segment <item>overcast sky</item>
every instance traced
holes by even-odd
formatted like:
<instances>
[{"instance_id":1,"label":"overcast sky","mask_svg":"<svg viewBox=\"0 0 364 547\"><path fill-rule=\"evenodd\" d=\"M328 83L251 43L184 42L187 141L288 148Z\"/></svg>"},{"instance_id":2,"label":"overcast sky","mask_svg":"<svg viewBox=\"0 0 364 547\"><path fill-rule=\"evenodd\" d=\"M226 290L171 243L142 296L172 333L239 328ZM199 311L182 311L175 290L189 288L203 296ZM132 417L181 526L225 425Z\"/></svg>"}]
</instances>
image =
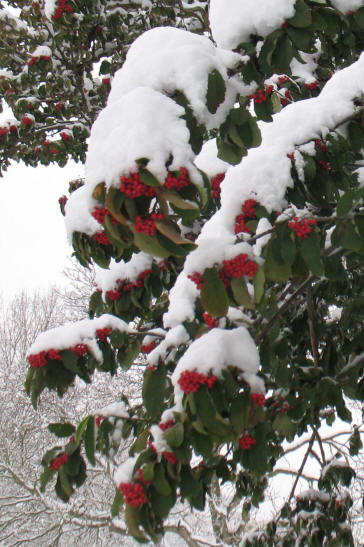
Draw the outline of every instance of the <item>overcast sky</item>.
<instances>
[{"instance_id":1,"label":"overcast sky","mask_svg":"<svg viewBox=\"0 0 364 547\"><path fill-rule=\"evenodd\" d=\"M81 164L71 163L64 168L53 166L33 168L15 164L11 166L0 180L0 254L1 258L0 291L6 300L23 289L30 290L46 288L52 285L61 283L62 279L61 273L67 257L73 252L67 241L64 225L64 218L59 210L58 197L68 193L68 181L83 175L83 168Z\"/></svg>"}]
</instances>

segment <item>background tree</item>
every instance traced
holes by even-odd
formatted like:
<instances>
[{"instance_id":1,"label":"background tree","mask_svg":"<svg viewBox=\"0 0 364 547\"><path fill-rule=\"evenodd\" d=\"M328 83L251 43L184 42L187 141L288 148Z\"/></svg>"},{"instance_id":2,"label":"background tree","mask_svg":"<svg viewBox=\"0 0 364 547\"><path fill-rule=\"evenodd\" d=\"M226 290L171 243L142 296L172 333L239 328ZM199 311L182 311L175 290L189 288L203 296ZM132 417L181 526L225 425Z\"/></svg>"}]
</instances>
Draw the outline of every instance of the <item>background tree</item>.
<instances>
[{"instance_id":1,"label":"background tree","mask_svg":"<svg viewBox=\"0 0 364 547\"><path fill-rule=\"evenodd\" d=\"M361 447L361 424L349 410L347 400L362 401L364 384L363 311L363 134L362 111L364 62L363 49L364 6L360 0L283 0L275 4L209 1L208 23L202 3L169 3L169 7L189 10L188 31L163 25L143 32L131 45L122 67L115 73L106 107L98 98L80 134L75 129L60 140L73 151L69 155L83 159L85 137L93 120L86 163L85 181L70 186L71 196L60 203L77 258L82 265L97 264L96 289L90 299L90 319L41 334L29 350L26 388L35 406L45 387L63 396L78 377L90 384L96 371L114 375L121 368L129 379L133 361L141 351L147 355L142 390L129 401L122 393L116 407L122 422L117 426L109 413L96 422L92 414L76 425L59 423L52 431L68 440L49 450L43 458L42 488L56 477L56 494L65 502L84 481L85 458L93 466L98 456L113 462L116 430L131 444L128 457L113 474L116 488L111 513L115 519L122 505L130 534L139 541L158 540L166 529L164 522L180 498L202 511L208 495L219 500L222 485L229 482L238 500L243 500L243 520L228 539L222 525L218 530L219 510L214 517L216 540L251 545L353 545L350 511L354 500L347 489L356 474L345 451L326 434L325 427L339 421L348 423L349 456L357 455ZM253 526L251 509L263 502L271 474L280 472L280 459L294 440L304 450L290 491L276 515L262 528ZM84 3L47 1L39 7L55 32L57 48L67 52L55 65L66 81L70 18L81 35L88 32ZM43 103L38 119L27 113L18 128L9 123L2 132L8 158L12 139L47 129ZM50 62L43 49L32 53L30 68ZM305 467L312 457L318 464L317 474L310 476ZM65 157L43 144L61 165ZM134 13L143 14L153 7L144 2ZM92 88L87 70L81 92ZM71 102L70 109L77 128L80 122ZM92 46L83 35L78 48ZM330 321L332 306L340 312ZM302 491L302 478L312 487ZM107 4L105 13L113 13L114 5ZM81 90L77 80L69 88ZM58 42L57 31L67 34ZM184 19L177 12L176 26Z\"/></svg>"}]
</instances>

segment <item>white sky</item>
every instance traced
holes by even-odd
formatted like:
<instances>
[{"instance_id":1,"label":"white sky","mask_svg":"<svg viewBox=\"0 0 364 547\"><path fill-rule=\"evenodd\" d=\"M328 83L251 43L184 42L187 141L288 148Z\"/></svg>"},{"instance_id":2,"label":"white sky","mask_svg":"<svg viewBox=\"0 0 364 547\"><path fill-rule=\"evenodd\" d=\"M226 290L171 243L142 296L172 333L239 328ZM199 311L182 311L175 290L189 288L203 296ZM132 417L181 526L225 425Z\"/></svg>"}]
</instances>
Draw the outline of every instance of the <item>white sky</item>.
<instances>
[{"instance_id":1,"label":"white sky","mask_svg":"<svg viewBox=\"0 0 364 547\"><path fill-rule=\"evenodd\" d=\"M63 217L59 209L58 198L64 194L68 194L68 182L82 175L84 166L71 162L64 169L53 165L34 168L16 164L12 165L0 180L0 254L1 258L0 281L0 292L7 300L23 289L30 291L38 289L45 289L52 285L62 283L61 273L67 256L71 256L72 250L67 241Z\"/></svg>"}]
</instances>

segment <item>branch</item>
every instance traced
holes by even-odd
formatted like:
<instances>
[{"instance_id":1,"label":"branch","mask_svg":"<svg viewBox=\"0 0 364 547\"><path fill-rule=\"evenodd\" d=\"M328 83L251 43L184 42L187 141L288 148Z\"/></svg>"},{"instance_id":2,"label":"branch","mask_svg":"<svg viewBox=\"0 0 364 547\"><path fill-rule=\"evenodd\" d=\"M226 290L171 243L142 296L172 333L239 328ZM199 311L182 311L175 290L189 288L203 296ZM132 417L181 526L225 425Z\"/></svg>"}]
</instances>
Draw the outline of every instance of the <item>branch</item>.
<instances>
[{"instance_id":1,"label":"branch","mask_svg":"<svg viewBox=\"0 0 364 547\"><path fill-rule=\"evenodd\" d=\"M307 307L308 321L310 336L311 346L314 363L315 367L319 367L319 360L318 343L316 333L314 318L314 309L312 291L312 282L310 282L307 287Z\"/></svg>"},{"instance_id":2,"label":"branch","mask_svg":"<svg viewBox=\"0 0 364 547\"><path fill-rule=\"evenodd\" d=\"M256 345L260 345L260 344L269 330L271 329L277 319L284 313L291 303L302 290L304 290L308 284L310 284L314 277L313 275L310 275L282 305L279 309L271 318L262 330L258 335L255 340Z\"/></svg>"},{"instance_id":3,"label":"branch","mask_svg":"<svg viewBox=\"0 0 364 547\"><path fill-rule=\"evenodd\" d=\"M294 496L294 493L300 477L301 477L303 470L313 445L315 437L315 433L314 431L310 439L308 447L304 456L300 467L297 473L297 475L293 485L289 496L288 501Z\"/></svg>"}]
</instances>

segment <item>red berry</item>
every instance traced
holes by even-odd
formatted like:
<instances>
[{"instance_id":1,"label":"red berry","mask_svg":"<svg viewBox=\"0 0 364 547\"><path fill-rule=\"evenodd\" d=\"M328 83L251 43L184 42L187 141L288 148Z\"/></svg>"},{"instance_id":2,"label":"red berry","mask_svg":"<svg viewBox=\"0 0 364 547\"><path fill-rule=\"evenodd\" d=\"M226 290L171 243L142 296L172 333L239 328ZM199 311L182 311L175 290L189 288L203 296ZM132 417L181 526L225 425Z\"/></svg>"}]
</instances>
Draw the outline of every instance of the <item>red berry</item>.
<instances>
[{"instance_id":1,"label":"red berry","mask_svg":"<svg viewBox=\"0 0 364 547\"><path fill-rule=\"evenodd\" d=\"M107 337L111 331L113 329L109 328L104 328L102 329L97 329L96 332L97 337L99 341L104 342L106 341Z\"/></svg>"},{"instance_id":2,"label":"red berry","mask_svg":"<svg viewBox=\"0 0 364 547\"><path fill-rule=\"evenodd\" d=\"M62 360L62 356L60 355L59 350L54 349L50 349L49 351L48 349L48 358L51 360Z\"/></svg>"},{"instance_id":3,"label":"red berry","mask_svg":"<svg viewBox=\"0 0 364 547\"><path fill-rule=\"evenodd\" d=\"M252 402L256 404L258 406L264 406L265 400L265 395L263 394L253 393L252 395L251 393L251 398Z\"/></svg>"},{"instance_id":4,"label":"red berry","mask_svg":"<svg viewBox=\"0 0 364 547\"><path fill-rule=\"evenodd\" d=\"M239 441L239 444L242 449L247 449L247 450L251 448L251 446L255 445L257 442L257 440L249 435L246 434L242 436Z\"/></svg>"},{"instance_id":5,"label":"red berry","mask_svg":"<svg viewBox=\"0 0 364 547\"><path fill-rule=\"evenodd\" d=\"M29 355L27 358L28 361L32 368L39 368L45 366L47 363L46 355L47 353L46 351L42 351L37 354Z\"/></svg>"},{"instance_id":6,"label":"red berry","mask_svg":"<svg viewBox=\"0 0 364 547\"><path fill-rule=\"evenodd\" d=\"M63 465L67 463L68 459L68 455L65 453L50 461L49 468L53 470L59 470Z\"/></svg>"},{"instance_id":7,"label":"red berry","mask_svg":"<svg viewBox=\"0 0 364 547\"><path fill-rule=\"evenodd\" d=\"M142 345L141 347L141 351L144 353L149 353L153 350L154 350L156 346L156 342L154 341L153 340L150 344L146 345Z\"/></svg>"},{"instance_id":8,"label":"red berry","mask_svg":"<svg viewBox=\"0 0 364 547\"><path fill-rule=\"evenodd\" d=\"M107 246L111 244L107 235L105 232L98 232L92 236L92 239L99 243L100 245Z\"/></svg>"},{"instance_id":9,"label":"red berry","mask_svg":"<svg viewBox=\"0 0 364 547\"><path fill-rule=\"evenodd\" d=\"M211 181L211 186L212 190L211 194L212 198L217 199L219 198L221 191L221 184L225 177L225 173L218 173Z\"/></svg>"},{"instance_id":10,"label":"red berry","mask_svg":"<svg viewBox=\"0 0 364 547\"><path fill-rule=\"evenodd\" d=\"M136 509L140 508L143 504L147 503L147 500L144 489L141 484L135 484L128 482L130 483L122 483L119 485L119 489L122 493L124 497L126 504Z\"/></svg>"},{"instance_id":11,"label":"red berry","mask_svg":"<svg viewBox=\"0 0 364 547\"><path fill-rule=\"evenodd\" d=\"M205 322L211 329L214 328L218 327L219 321L218 319L213 317L209 314L206 312L203 314L203 318Z\"/></svg>"},{"instance_id":12,"label":"red berry","mask_svg":"<svg viewBox=\"0 0 364 547\"><path fill-rule=\"evenodd\" d=\"M78 355L78 356L82 356L88 353L88 347L86 344L80 343L73 347L69 347L68 350Z\"/></svg>"}]
</instances>

